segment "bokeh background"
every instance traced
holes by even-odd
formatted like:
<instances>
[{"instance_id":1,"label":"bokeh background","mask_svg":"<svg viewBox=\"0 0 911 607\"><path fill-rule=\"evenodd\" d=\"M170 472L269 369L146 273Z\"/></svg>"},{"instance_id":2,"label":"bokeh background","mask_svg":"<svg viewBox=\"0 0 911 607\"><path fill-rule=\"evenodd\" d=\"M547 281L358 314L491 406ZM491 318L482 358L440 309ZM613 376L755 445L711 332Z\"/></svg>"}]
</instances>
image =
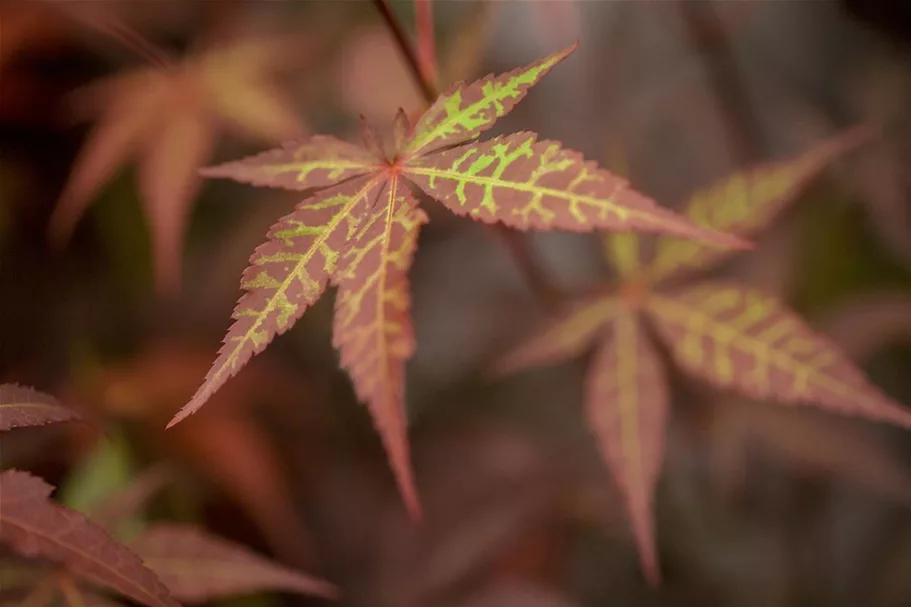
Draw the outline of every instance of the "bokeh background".
<instances>
[{"instance_id":1,"label":"bokeh background","mask_svg":"<svg viewBox=\"0 0 911 607\"><path fill-rule=\"evenodd\" d=\"M230 319L246 259L274 221L298 202L295 194L207 180L192 204L178 292L162 295L153 278L153 253L132 162L104 186L64 247L48 244L48 221L92 123L75 119L73 92L101 77L149 67L127 30L174 57L249 36L290 40L273 80L293 103L300 131L356 138L358 114L386 125L399 107L419 111L423 102L373 4L359 1L120 0L51 2L2 0L0 4L0 380L32 384L101 419L104 435L78 426L3 436L1 465L29 468L58 484L67 503L82 507L155 465L167 465L171 479L146 516L195 522L294 566L325 576L343 587L345 605L546 607L602 605L911 606L911 435L897 428L815 412L741 400L690 381L676 381L668 445L655 511L664 584L650 589L641 575L621 502L582 417L583 359L502 378L487 374L491 361L543 317L545 311L489 229L431 206L411 276L418 351L408 366L408 402L414 462L427 519L417 527L404 514L375 433L330 345L332 291L188 421L165 433L164 424L201 383ZM853 124L869 123L877 136L827 170L760 240L758 247L715 272L774 291L830 336L892 397L911 406L911 5L901 1L761 2L468 1L434 2L442 83L508 70L579 40L580 50L543 80L493 133L533 129L628 177L635 186L669 207L680 206L689 193L745 165L797 153ZM568 294L612 281L595 236L534 234L527 241L555 284ZM232 159L273 144L228 133L218 140L211 162ZM323 605L316 599L266 595L237 599L232 606ZM393 2L393 8L410 32L414 13L409 2Z\"/></svg>"}]
</instances>

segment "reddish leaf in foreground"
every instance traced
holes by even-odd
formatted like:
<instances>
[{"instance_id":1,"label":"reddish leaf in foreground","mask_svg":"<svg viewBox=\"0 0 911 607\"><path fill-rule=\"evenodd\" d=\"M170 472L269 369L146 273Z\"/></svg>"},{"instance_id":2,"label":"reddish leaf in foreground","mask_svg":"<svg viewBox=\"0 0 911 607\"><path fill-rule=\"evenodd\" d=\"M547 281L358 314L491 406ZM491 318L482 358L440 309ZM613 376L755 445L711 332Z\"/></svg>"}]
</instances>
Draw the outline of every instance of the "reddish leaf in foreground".
<instances>
[{"instance_id":1,"label":"reddish leaf in foreground","mask_svg":"<svg viewBox=\"0 0 911 607\"><path fill-rule=\"evenodd\" d=\"M77 576L115 590L139 602L152 607L180 607L155 574L145 567L138 556L111 538L104 530L88 520L81 514L58 505L48 499L53 488L41 479L19 470L8 470L0 473L0 540L25 557L43 557L64 565Z\"/></svg>"},{"instance_id":2,"label":"reddish leaf in foreground","mask_svg":"<svg viewBox=\"0 0 911 607\"><path fill-rule=\"evenodd\" d=\"M258 247L251 258L251 264L244 272L241 285L247 292L238 302L233 315L235 322L228 331L216 360L198 391L171 421L168 428L193 413L219 388L256 354L260 353L275 336L284 333L320 297L337 265L340 254L357 229L360 221L379 192L379 183L361 178L349 181L338 187L325 190L318 195L304 201L271 228L267 242Z\"/></svg>"},{"instance_id":3,"label":"reddish leaf in foreground","mask_svg":"<svg viewBox=\"0 0 911 607\"><path fill-rule=\"evenodd\" d=\"M628 311L615 318L613 335L600 344L588 373L586 403L589 425L598 437L601 450L625 499L645 573L651 582L658 583L659 573L654 541L652 510L654 488L658 479L663 458L665 425L668 412L668 391L658 355L635 314Z\"/></svg>"},{"instance_id":4,"label":"reddish leaf in foreground","mask_svg":"<svg viewBox=\"0 0 911 607\"><path fill-rule=\"evenodd\" d=\"M14 384L2 384L0 388L0 431L27 426L37 426L72 420L81 418L78 413L61 405L51 396L37 391L31 388Z\"/></svg>"},{"instance_id":5,"label":"reddish leaf in foreground","mask_svg":"<svg viewBox=\"0 0 911 607\"><path fill-rule=\"evenodd\" d=\"M415 244L416 227L427 219L412 209L414 202L402 198L409 179L454 211L486 222L499 221L519 229L624 230L639 229L705 239L723 246L744 247L744 241L694 225L629 188L627 183L555 142L539 141L534 133L520 133L481 143L471 141L510 111L545 73L575 49L570 47L517 70L456 87L441 96L411 129L404 113L400 112L393 123L394 154L387 158L378 134L366 123L362 128L365 150L329 137L314 138L203 171L205 175L225 177L252 184L298 190L335 189L320 191L272 229L267 243L256 250L241 285L247 292L241 299L219 355L200 389L168 425L172 426L199 408L211 395L278 334L287 330L320 295L329 279L340 288L334 339L360 399L367 401L382 436L407 507L414 515L419 511L410 470L403 409L403 365L414 349L409 323L406 272Z\"/></svg>"},{"instance_id":6,"label":"reddish leaf in foreground","mask_svg":"<svg viewBox=\"0 0 911 607\"><path fill-rule=\"evenodd\" d=\"M330 136L318 135L299 141L290 141L279 147L235 161L201 169L200 174L206 177L227 178L256 186L278 188L290 190L303 190L331 186L347 179L363 175L376 170L376 159L365 149Z\"/></svg>"},{"instance_id":7,"label":"reddish leaf in foreground","mask_svg":"<svg viewBox=\"0 0 911 607\"><path fill-rule=\"evenodd\" d=\"M893 423L911 428L911 412L887 397L877 388L826 338L813 332L798 316L781 305L775 298L748 287L731 284L705 282L665 295L654 294L648 301L648 309L660 333L668 341L679 364L684 368L722 387L731 387L749 397L759 399L769 398L788 403L815 404L827 409Z\"/></svg>"},{"instance_id":8,"label":"reddish leaf in foreground","mask_svg":"<svg viewBox=\"0 0 911 607\"><path fill-rule=\"evenodd\" d=\"M394 177L387 185L360 232L344 256L335 282L339 283L333 337L334 346L340 350L342 366L349 371L359 398L367 403L382 438L406 505L413 516L419 516L420 508L409 460L404 394L404 365L416 348L410 318L410 299L407 275L417 243L418 229L428 219L406 188Z\"/></svg>"},{"instance_id":9,"label":"reddish leaf in foreground","mask_svg":"<svg viewBox=\"0 0 911 607\"><path fill-rule=\"evenodd\" d=\"M529 89L537 83L548 71L576 50L576 44L530 64L500 75L489 75L470 84L458 83L449 91L441 95L422 115L414 127L411 139L405 149L409 156L424 154L473 139L493 126L498 119L511 111L524 97Z\"/></svg>"},{"instance_id":10,"label":"reddish leaf in foreground","mask_svg":"<svg viewBox=\"0 0 911 607\"><path fill-rule=\"evenodd\" d=\"M209 535L193 527L169 524L161 524L148 529L132 545L148 567L157 573L176 597L186 602L198 602L225 598L247 593L266 591L289 591L332 598L338 594L336 588L328 582L284 567L254 553L239 545Z\"/></svg>"},{"instance_id":11,"label":"reddish leaf in foreground","mask_svg":"<svg viewBox=\"0 0 911 607\"><path fill-rule=\"evenodd\" d=\"M565 149L556 141L538 141L535 133L521 132L408 160L403 169L404 173L431 197L437 199L455 213L488 223L499 222L520 230L544 230L557 229L581 232L601 230L635 230L666 233L689 238L705 239L719 245L743 248L749 245L738 238L697 226L629 187L627 181L603 169L577 152Z\"/></svg>"}]
</instances>

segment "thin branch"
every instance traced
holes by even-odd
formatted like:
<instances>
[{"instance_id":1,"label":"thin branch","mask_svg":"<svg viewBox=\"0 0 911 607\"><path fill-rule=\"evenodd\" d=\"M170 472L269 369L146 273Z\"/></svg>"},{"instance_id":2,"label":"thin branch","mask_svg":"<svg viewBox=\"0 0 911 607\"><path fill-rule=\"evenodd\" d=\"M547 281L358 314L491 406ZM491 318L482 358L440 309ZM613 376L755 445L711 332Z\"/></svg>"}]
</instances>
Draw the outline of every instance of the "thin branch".
<instances>
[{"instance_id":1,"label":"thin branch","mask_svg":"<svg viewBox=\"0 0 911 607\"><path fill-rule=\"evenodd\" d=\"M537 262L528 245L528 241L522 234L509 229L501 224L494 224L493 233L513 259L529 287L544 307L550 309L554 308L561 299L560 291ZM372 0L393 36L412 77L420 88L427 104L432 104L439 94L435 86L423 74L418 56L401 25L392 12L387 0Z\"/></svg>"},{"instance_id":2,"label":"thin branch","mask_svg":"<svg viewBox=\"0 0 911 607\"><path fill-rule=\"evenodd\" d=\"M718 102L732 152L738 164L750 163L763 151L764 145L761 132L745 85L741 80L735 60L732 47L724 26L711 2L684 1L678 3L682 18L693 46L700 55L708 70L710 85Z\"/></svg>"},{"instance_id":3,"label":"thin branch","mask_svg":"<svg viewBox=\"0 0 911 607\"><path fill-rule=\"evenodd\" d=\"M434 28L432 0L414 0L416 25L418 61L424 79L436 89L438 77L435 33Z\"/></svg>"},{"instance_id":4,"label":"thin branch","mask_svg":"<svg viewBox=\"0 0 911 607\"><path fill-rule=\"evenodd\" d=\"M383 18L386 25L392 34L399 50L414 80L419 87L426 102L432 105L439 93L431 82L424 77L417 55L400 23L393 13L387 0L372 0Z\"/></svg>"},{"instance_id":5,"label":"thin branch","mask_svg":"<svg viewBox=\"0 0 911 607\"><path fill-rule=\"evenodd\" d=\"M146 38L136 30L127 25L115 17L96 11L88 11L81 8L72 7L65 3L58 3L54 5L74 20L84 25L91 27L115 40L144 60L159 68L166 69L173 64L173 60L169 53Z\"/></svg>"}]
</instances>

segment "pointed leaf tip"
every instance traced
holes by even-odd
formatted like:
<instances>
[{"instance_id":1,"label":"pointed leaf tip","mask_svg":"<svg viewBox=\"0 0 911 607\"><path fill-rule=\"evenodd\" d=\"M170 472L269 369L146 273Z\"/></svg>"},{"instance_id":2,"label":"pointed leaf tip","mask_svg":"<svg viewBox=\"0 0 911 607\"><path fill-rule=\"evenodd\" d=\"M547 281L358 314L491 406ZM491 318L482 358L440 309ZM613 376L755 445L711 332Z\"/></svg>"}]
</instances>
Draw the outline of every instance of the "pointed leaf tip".
<instances>
[{"instance_id":1,"label":"pointed leaf tip","mask_svg":"<svg viewBox=\"0 0 911 607\"><path fill-rule=\"evenodd\" d=\"M541 78L576 49L576 44L530 64L500 75L489 75L470 84L459 83L443 94L422 114L414 128L411 138L406 147L407 155L411 157L429 154L437 150L471 140L492 127L498 119L507 114L524 98L530 88L539 82Z\"/></svg>"},{"instance_id":2,"label":"pointed leaf tip","mask_svg":"<svg viewBox=\"0 0 911 607\"><path fill-rule=\"evenodd\" d=\"M691 195L684 212L685 216L703 228L722 231L746 237L756 234L770 224L786 207L797 199L807 186L836 158L856 147L871 137L872 131L867 125L860 125L824 141L800 155L741 170ZM651 282L657 282L676 274L706 268L722 260L731 253L731 249L720 249L708 243L674 238L662 238L658 241L654 258L646 271Z\"/></svg>"},{"instance_id":3,"label":"pointed leaf tip","mask_svg":"<svg viewBox=\"0 0 911 607\"><path fill-rule=\"evenodd\" d=\"M499 222L520 230L540 230L557 229L580 232L607 230L656 232L706 240L720 246L749 247L742 239L698 226L691 221L661 206L630 187L627 181L603 169L574 150L563 148L559 141L537 140L537 133L519 132L409 160L403 168L403 173L429 196L438 200L455 213L488 223Z\"/></svg>"},{"instance_id":4,"label":"pointed leaf tip","mask_svg":"<svg viewBox=\"0 0 911 607\"><path fill-rule=\"evenodd\" d=\"M8 430L13 428L29 426L38 426L61 422L81 419L81 415L74 411L63 406L52 396L37 391L32 388L15 384L1 384L0 389L0 431Z\"/></svg>"},{"instance_id":5,"label":"pointed leaf tip","mask_svg":"<svg viewBox=\"0 0 911 607\"><path fill-rule=\"evenodd\" d=\"M635 314L624 309L612 323L613 331L596 350L586 381L586 408L589 426L597 436L600 450L624 499L644 574L650 583L658 584L659 570L654 534L653 509L654 493L663 461L666 423L669 403L668 386L662 370L659 355Z\"/></svg>"},{"instance_id":6,"label":"pointed leaf tip","mask_svg":"<svg viewBox=\"0 0 911 607\"><path fill-rule=\"evenodd\" d=\"M420 226L427 222L427 217L399 178L394 178L385 185L376 205L365 219L362 227L342 258L333 282L339 285L333 328L333 344L340 351L341 364L349 372L359 399L366 403L381 438L404 502L412 518L420 519L421 511L410 459L405 406L405 363L414 352L415 342L410 315L410 297L407 273L411 265Z\"/></svg>"},{"instance_id":7,"label":"pointed leaf tip","mask_svg":"<svg viewBox=\"0 0 911 607\"><path fill-rule=\"evenodd\" d=\"M367 150L330 136L318 135L302 140L290 141L279 147L237 160L200 169L200 175L210 178L225 178L259 187L269 187L297 191L329 187L351 178L364 175L375 170L376 160Z\"/></svg>"},{"instance_id":8,"label":"pointed leaf tip","mask_svg":"<svg viewBox=\"0 0 911 607\"><path fill-rule=\"evenodd\" d=\"M798 315L786 308L775 298L752 288L731 283L704 282L695 286L664 294L654 294L649 298L648 310L659 332L670 345L673 355L681 367L722 387L730 387L751 398L776 400L783 403L814 405L824 409L891 423L911 429L911 410L893 401L867 379L863 372L848 360L831 341L811 330Z\"/></svg>"},{"instance_id":9,"label":"pointed leaf tip","mask_svg":"<svg viewBox=\"0 0 911 607\"><path fill-rule=\"evenodd\" d=\"M195 527L175 524L158 524L145 531L132 545L150 569L156 572L168 586L175 597L186 602L201 602L228 598L236 595L266 591L287 591L330 598L338 598L338 590L332 583L285 567L249 550L245 547L211 535Z\"/></svg>"},{"instance_id":10,"label":"pointed leaf tip","mask_svg":"<svg viewBox=\"0 0 911 607\"><path fill-rule=\"evenodd\" d=\"M235 375L251 358L264 350L274 337L290 329L300 316L321 296L336 268L339 259L380 190L381 182L374 179L356 178L332 188L325 189L298 204L293 212L280 219L270 230L266 241L255 250L241 280L241 286L245 293L240 299L232 316L235 321L227 332L217 358L196 394L174 417L167 427L171 427L196 411L229 379Z\"/></svg>"},{"instance_id":11,"label":"pointed leaf tip","mask_svg":"<svg viewBox=\"0 0 911 607\"><path fill-rule=\"evenodd\" d=\"M500 376L529 368L553 363L582 354L598 336L599 332L613 320L621 311L621 307L616 297L611 295L573 303L546 322L530 337L496 360L490 372L495 376Z\"/></svg>"}]
</instances>

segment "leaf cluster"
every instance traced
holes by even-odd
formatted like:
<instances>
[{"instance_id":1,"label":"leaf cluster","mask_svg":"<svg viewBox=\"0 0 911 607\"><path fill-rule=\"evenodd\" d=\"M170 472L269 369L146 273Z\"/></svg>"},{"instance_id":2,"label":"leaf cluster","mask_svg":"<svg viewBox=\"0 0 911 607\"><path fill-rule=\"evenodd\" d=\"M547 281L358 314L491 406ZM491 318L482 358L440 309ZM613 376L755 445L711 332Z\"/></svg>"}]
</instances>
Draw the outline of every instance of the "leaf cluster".
<instances>
[{"instance_id":1,"label":"leaf cluster","mask_svg":"<svg viewBox=\"0 0 911 607\"><path fill-rule=\"evenodd\" d=\"M46 605L59 596L68 607L119 605L107 595L111 592L150 607L180 607L180 602L195 603L263 591L286 591L332 598L338 594L334 586L326 581L281 566L234 543L209 534L194 526L154 523L129 542L116 539L123 523L136 515L166 480L159 468L151 470L118 493L113 493L86 515L49 499L54 488L38 477L21 470L11 469L0 472L0 541L20 558L5 559L0 567L0 605L26 604ZM0 388L0 429L43 425L79 419L79 414L46 395L30 388L4 384Z\"/></svg>"},{"instance_id":2,"label":"leaf cluster","mask_svg":"<svg viewBox=\"0 0 911 607\"><path fill-rule=\"evenodd\" d=\"M670 397L663 356L666 347L676 366L695 377L754 400L771 400L786 404L812 404L827 410L866 417L911 428L911 412L879 391L828 338L815 332L780 300L744 283L680 280L709 269L732 253L707 244L660 236L650 257L642 254L640 241L634 233L605 236L604 255L620 277L620 284L570 301L531 336L497 361L496 370L504 373L552 363L593 351L585 386L585 407L589 426L596 435L605 461L624 497L645 573L653 582L659 578L651 510L662 463ZM835 158L862 142L868 133L860 127L824 142L799 156L740 171L691 196L683 214L699 225L749 238L765 227Z\"/></svg>"},{"instance_id":3,"label":"leaf cluster","mask_svg":"<svg viewBox=\"0 0 911 607\"><path fill-rule=\"evenodd\" d=\"M200 408L210 396L276 336L288 330L331 284L338 287L332 340L361 400L366 402L380 434L408 511L417 518L421 511L409 460L404 401L404 364L414 351L407 273L417 244L418 230L428 220L411 191L418 190L456 214L487 223L497 222L518 230L559 229L580 232L633 229L705 240L718 246L741 247L744 241L677 216L628 186L626 182L557 142L542 140L533 132L520 132L482 141L477 138L514 107L541 77L575 50L574 46L507 73L453 86L425 110L413 127L402 109L394 119L391 150L386 150L380 133L362 119L362 147L327 136L316 136L237 161L202 170L203 174L252 184L306 192L306 198L270 229L268 240L255 251L240 283L246 292L237 305L223 345L201 388L171 422L172 426Z\"/></svg>"}]
</instances>

